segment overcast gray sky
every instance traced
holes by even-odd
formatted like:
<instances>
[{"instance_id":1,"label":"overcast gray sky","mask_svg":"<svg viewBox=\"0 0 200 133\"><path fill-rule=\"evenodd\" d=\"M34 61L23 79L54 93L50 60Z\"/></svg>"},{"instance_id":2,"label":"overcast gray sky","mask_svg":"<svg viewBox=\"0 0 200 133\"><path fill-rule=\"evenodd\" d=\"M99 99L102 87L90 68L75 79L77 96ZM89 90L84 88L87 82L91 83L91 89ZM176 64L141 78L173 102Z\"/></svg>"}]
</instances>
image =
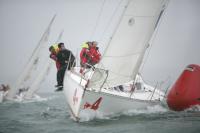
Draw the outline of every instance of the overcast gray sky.
<instances>
[{"instance_id":1,"label":"overcast gray sky","mask_svg":"<svg viewBox=\"0 0 200 133\"><path fill-rule=\"evenodd\" d=\"M105 3L94 34L93 33L99 13L100 15L101 6L104 0L0 0L0 47L1 45L0 54L0 83L6 83L13 84L22 70L33 50L39 41L43 33L54 14L58 14L52 28L51 36L49 41L49 45L55 41L60 31L64 28L64 34L62 40L75 54L76 50L82 42L91 39L102 39L102 36L106 37L108 33L103 34L106 26L107 26L114 11L120 0L107 0ZM185 66L191 63L200 64L200 25L200 0L171 0L168 6L165 14L161 22L157 33L152 42L152 46L148 57L142 70L142 74L145 80L152 84L153 84L157 81L165 80L169 75L171 77L173 82L181 72ZM54 70L43 85L43 86L51 90L55 89L52 86L56 84L55 77L55 67ZM105 44L100 44L100 49L102 50Z\"/></svg>"}]
</instances>

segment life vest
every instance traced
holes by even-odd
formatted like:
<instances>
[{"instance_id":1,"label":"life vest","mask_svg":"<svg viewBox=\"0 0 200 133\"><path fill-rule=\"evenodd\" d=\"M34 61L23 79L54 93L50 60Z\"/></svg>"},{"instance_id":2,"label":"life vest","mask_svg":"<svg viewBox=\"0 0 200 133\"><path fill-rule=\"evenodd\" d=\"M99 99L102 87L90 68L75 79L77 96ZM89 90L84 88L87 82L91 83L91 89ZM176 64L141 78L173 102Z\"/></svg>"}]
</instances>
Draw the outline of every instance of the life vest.
<instances>
[{"instance_id":1,"label":"life vest","mask_svg":"<svg viewBox=\"0 0 200 133\"><path fill-rule=\"evenodd\" d=\"M59 51L59 49L58 44L54 44L52 45L56 52L56 55Z\"/></svg>"},{"instance_id":2,"label":"life vest","mask_svg":"<svg viewBox=\"0 0 200 133\"><path fill-rule=\"evenodd\" d=\"M87 43L85 42L80 46L83 48L84 48L88 49L89 47Z\"/></svg>"},{"instance_id":3,"label":"life vest","mask_svg":"<svg viewBox=\"0 0 200 133\"><path fill-rule=\"evenodd\" d=\"M56 53L51 53L50 58L52 58L56 63L56 68L59 70L61 67L60 62L57 61L57 57L56 57L59 51L58 44L54 44L52 45Z\"/></svg>"}]
</instances>

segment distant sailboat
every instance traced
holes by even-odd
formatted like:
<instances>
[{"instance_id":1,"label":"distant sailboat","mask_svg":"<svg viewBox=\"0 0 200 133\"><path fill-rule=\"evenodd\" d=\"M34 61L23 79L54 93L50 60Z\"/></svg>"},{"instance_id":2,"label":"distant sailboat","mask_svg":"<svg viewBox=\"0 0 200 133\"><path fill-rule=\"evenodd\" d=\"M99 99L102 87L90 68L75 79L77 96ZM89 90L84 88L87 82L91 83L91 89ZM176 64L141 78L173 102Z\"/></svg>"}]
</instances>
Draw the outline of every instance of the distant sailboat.
<instances>
[{"instance_id":1,"label":"distant sailboat","mask_svg":"<svg viewBox=\"0 0 200 133\"><path fill-rule=\"evenodd\" d=\"M11 99L15 98L16 94L19 93L21 92L19 91L24 91L26 95L25 94L26 98L30 98L34 95L33 94L37 89L40 82L44 77L44 74L48 68L50 63L49 64L48 53L47 55L48 49L48 42L51 28L56 16L57 15L54 15L49 24L43 35L38 44L34 50L23 71L20 75L15 84L9 92L6 98L11 100ZM42 66L45 64L45 67Z\"/></svg>"},{"instance_id":2,"label":"distant sailboat","mask_svg":"<svg viewBox=\"0 0 200 133\"><path fill-rule=\"evenodd\" d=\"M25 93L24 97L25 99L29 99L33 97L35 92L39 89L40 82L41 83L44 79L44 78L48 73L49 72L51 67L52 67L53 63L49 58L49 55L46 59L46 63L44 63L44 65L37 76L37 77L34 81L30 86L28 91ZM63 31L61 31L56 42L57 43L61 40L63 33ZM45 50L47 50L46 48Z\"/></svg>"},{"instance_id":3,"label":"distant sailboat","mask_svg":"<svg viewBox=\"0 0 200 133\"><path fill-rule=\"evenodd\" d=\"M2 103L5 99L10 89L10 86L9 85L1 84L0 87L0 103Z\"/></svg>"},{"instance_id":4,"label":"distant sailboat","mask_svg":"<svg viewBox=\"0 0 200 133\"><path fill-rule=\"evenodd\" d=\"M156 88L146 85L138 75L141 64L150 39L155 30L156 25L164 9L166 2L165 0L128 0L121 17L121 19L108 45L107 46L102 59L98 65L94 68L90 69L85 75L79 73L80 68L77 67L70 71L66 71L65 75L64 84L64 91L69 108L73 118L78 121L84 111L92 110L101 112L106 115L117 113L131 109L137 109L144 108L148 106L157 104L164 98L164 93Z\"/></svg>"}]
</instances>

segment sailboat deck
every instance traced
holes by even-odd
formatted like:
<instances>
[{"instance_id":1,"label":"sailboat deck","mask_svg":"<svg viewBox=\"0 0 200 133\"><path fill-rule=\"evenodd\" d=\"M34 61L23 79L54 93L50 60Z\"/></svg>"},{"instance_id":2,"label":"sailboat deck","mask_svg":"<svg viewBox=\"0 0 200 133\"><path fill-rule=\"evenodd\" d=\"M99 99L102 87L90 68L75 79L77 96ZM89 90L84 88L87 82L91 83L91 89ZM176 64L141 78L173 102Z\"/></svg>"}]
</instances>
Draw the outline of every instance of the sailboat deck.
<instances>
[{"instance_id":1,"label":"sailboat deck","mask_svg":"<svg viewBox=\"0 0 200 133\"><path fill-rule=\"evenodd\" d=\"M80 68L75 68L74 70L70 72L70 75L73 80L81 85L84 90L85 87L88 92L89 91L96 93L108 94L109 95L122 97L127 98L142 100L162 100L164 96L163 92L162 92L158 90L153 87L143 83L143 88L137 89L136 87L133 91L130 84L119 85L122 87L116 86L118 87L105 88L99 89L101 88L88 88L86 87L87 85L88 79L92 73L93 72L88 72L87 75L83 75L79 73Z\"/></svg>"},{"instance_id":2,"label":"sailboat deck","mask_svg":"<svg viewBox=\"0 0 200 133\"><path fill-rule=\"evenodd\" d=\"M105 89L105 88L100 90L89 88L86 89L89 91L94 91L92 92L107 94L115 96L119 96L121 97L134 99L141 100L161 100L163 99L163 95L160 91L160 94L158 94L159 92L152 93L154 92L150 90L142 90L126 91L116 90L113 88Z\"/></svg>"}]
</instances>

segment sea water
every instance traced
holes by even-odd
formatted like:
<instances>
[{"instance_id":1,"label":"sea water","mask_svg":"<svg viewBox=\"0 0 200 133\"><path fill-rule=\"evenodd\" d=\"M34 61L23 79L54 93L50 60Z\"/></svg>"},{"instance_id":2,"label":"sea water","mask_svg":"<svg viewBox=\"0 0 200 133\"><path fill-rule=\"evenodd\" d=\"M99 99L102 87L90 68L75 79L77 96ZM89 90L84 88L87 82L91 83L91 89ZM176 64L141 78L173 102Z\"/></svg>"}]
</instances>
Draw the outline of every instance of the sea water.
<instances>
[{"instance_id":1,"label":"sea water","mask_svg":"<svg viewBox=\"0 0 200 133\"><path fill-rule=\"evenodd\" d=\"M100 113L96 113L92 112L89 114L84 114L80 121L81 122L77 122L73 121L68 110L65 98L62 92L57 93L39 94L44 98L41 98L27 101L9 102L0 103L0 133L200 133L200 109L198 106L194 108L189 109L185 111L179 112L170 111L165 103L159 105L147 107L146 109L140 110L130 110L123 112L119 114L114 114L111 116L104 116Z\"/></svg>"}]
</instances>

